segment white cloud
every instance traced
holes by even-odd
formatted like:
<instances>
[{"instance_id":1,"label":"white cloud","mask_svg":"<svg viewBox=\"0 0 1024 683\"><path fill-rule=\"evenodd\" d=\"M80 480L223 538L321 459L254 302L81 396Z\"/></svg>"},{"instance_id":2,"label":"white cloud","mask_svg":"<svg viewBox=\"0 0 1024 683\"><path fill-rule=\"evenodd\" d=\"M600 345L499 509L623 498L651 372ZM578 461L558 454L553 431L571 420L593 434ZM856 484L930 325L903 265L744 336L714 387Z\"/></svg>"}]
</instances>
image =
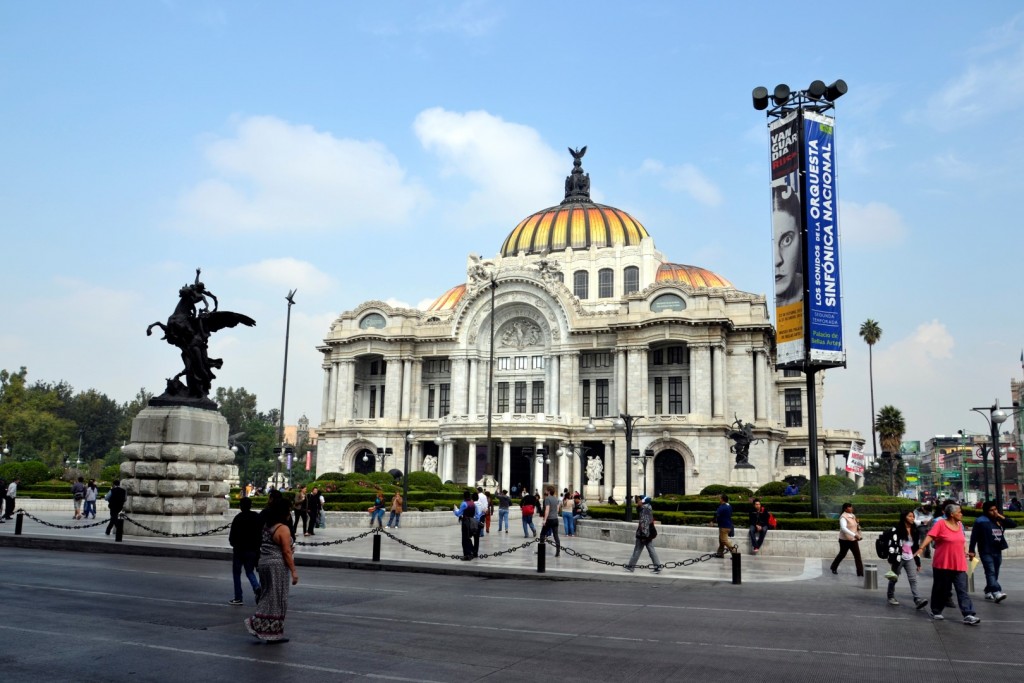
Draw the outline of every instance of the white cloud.
<instances>
[{"instance_id":1,"label":"white cloud","mask_svg":"<svg viewBox=\"0 0 1024 683\"><path fill-rule=\"evenodd\" d=\"M463 178L475 186L464 203L450 209L451 219L466 227L479 227L482 220L500 220L507 223L509 216L525 217L540 207L552 205L561 197L552 197L552 188L561 188L567 168L565 155L561 155L544 143L537 131L527 126L508 122L485 111L453 112L437 107L420 112L414 123L414 130L424 148L437 154L443 162L445 174Z\"/></svg>"},{"instance_id":2,"label":"white cloud","mask_svg":"<svg viewBox=\"0 0 1024 683\"><path fill-rule=\"evenodd\" d=\"M318 269L313 264L288 257L283 258L267 259L259 262L231 269L228 274L233 277L238 277L264 285L272 285L281 289L297 289L305 294L319 294L330 290L335 284L334 278Z\"/></svg>"},{"instance_id":3,"label":"white cloud","mask_svg":"<svg viewBox=\"0 0 1024 683\"><path fill-rule=\"evenodd\" d=\"M448 4L442 4L439 10L433 13L420 15L416 21L416 30L421 33L462 34L474 38L478 38L492 33L502 20L504 14L500 8L478 0L466 0L453 7Z\"/></svg>"},{"instance_id":4,"label":"white cloud","mask_svg":"<svg viewBox=\"0 0 1024 683\"><path fill-rule=\"evenodd\" d=\"M722 192L699 169L691 164L684 164L677 166L668 166L657 160L648 159L643 162L640 169L641 173L659 177L661 186L668 190L675 192L681 192L688 195L696 201L707 206L719 206L722 202Z\"/></svg>"},{"instance_id":5,"label":"white cloud","mask_svg":"<svg viewBox=\"0 0 1024 683\"><path fill-rule=\"evenodd\" d=\"M179 214L173 222L180 227L197 231L253 231L336 230L396 225L407 222L412 214L429 199L417 182L409 179L396 158L381 143L340 138L305 125L295 125L270 116L244 118L236 124L234 137L212 140L203 151L214 174L183 194L178 203Z\"/></svg>"},{"instance_id":6,"label":"white cloud","mask_svg":"<svg viewBox=\"0 0 1024 683\"><path fill-rule=\"evenodd\" d=\"M433 303L437 297L423 299L418 302L415 307L418 310L424 311L428 310Z\"/></svg>"},{"instance_id":7,"label":"white cloud","mask_svg":"<svg viewBox=\"0 0 1024 683\"><path fill-rule=\"evenodd\" d=\"M840 201L840 224L844 244L859 246L876 246L901 244L909 231L901 215L893 208L884 203L872 202L865 204L847 201Z\"/></svg>"}]
</instances>

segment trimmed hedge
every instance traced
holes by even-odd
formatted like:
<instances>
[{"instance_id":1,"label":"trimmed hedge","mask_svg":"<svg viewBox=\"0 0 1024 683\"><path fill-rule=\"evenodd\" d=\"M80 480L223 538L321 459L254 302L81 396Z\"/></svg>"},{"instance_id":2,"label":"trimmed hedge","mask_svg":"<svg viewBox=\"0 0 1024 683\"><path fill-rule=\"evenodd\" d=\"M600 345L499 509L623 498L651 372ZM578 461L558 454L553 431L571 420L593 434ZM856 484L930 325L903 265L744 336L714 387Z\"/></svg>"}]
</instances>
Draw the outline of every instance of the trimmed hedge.
<instances>
[{"instance_id":1,"label":"trimmed hedge","mask_svg":"<svg viewBox=\"0 0 1024 683\"><path fill-rule=\"evenodd\" d=\"M735 486L730 486L718 484L706 486L699 494L703 496L713 495L717 496L723 493L732 496L750 497L754 495L750 488Z\"/></svg>"}]
</instances>

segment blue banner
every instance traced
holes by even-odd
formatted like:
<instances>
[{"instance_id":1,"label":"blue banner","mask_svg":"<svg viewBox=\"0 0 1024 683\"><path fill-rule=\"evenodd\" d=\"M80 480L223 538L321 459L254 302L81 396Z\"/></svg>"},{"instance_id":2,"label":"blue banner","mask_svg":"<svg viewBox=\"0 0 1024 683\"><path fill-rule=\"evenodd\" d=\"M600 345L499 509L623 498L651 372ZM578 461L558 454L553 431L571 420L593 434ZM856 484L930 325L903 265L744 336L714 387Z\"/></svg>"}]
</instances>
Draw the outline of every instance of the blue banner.
<instances>
[{"instance_id":1,"label":"blue banner","mask_svg":"<svg viewBox=\"0 0 1024 683\"><path fill-rule=\"evenodd\" d=\"M814 112L806 111L804 115L804 203L807 245L805 274L808 281L808 296L805 302L809 343L809 359L812 364L840 365L845 363L842 324L840 258L838 220L838 206L835 181L834 119Z\"/></svg>"}]
</instances>

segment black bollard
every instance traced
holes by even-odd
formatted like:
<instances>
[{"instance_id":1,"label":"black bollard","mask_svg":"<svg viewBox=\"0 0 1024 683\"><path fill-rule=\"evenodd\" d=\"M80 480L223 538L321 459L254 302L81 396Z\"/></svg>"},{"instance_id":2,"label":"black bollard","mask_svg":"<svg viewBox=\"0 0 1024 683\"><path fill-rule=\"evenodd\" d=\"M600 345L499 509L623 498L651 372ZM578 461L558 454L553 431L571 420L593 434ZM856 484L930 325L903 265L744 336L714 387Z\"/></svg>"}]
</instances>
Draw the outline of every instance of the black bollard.
<instances>
[{"instance_id":1,"label":"black bollard","mask_svg":"<svg viewBox=\"0 0 1024 683\"><path fill-rule=\"evenodd\" d=\"M381 553L381 533L375 533L373 538L372 557L372 562L379 562Z\"/></svg>"},{"instance_id":2,"label":"black bollard","mask_svg":"<svg viewBox=\"0 0 1024 683\"><path fill-rule=\"evenodd\" d=\"M21 535L23 526L24 511L19 510L16 515L15 535Z\"/></svg>"},{"instance_id":3,"label":"black bollard","mask_svg":"<svg viewBox=\"0 0 1024 683\"><path fill-rule=\"evenodd\" d=\"M119 543L123 541L123 532L124 520L119 516L115 520L115 541Z\"/></svg>"},{"instance_id":4,"label":"black bollard","mask_svg":"<svg viewBox=\"0 0 1024 683\"><path fill-rule=\"evenodd\" d=\"M538 542L537 561L537 573L544 573L546 569L546 544L543 538Z\"/></svg>"},{"instance_id":5,"label":"black bollard","mask_svg":"<svg viewBox=\"0 0 1024 683\"><path fill-rule=\"evenodd\" d=\"M741 578L741 554L737 552L732 554L731 561L732 559L732 585L739 585L742 583Z\"/></svg>"}]
</instances>

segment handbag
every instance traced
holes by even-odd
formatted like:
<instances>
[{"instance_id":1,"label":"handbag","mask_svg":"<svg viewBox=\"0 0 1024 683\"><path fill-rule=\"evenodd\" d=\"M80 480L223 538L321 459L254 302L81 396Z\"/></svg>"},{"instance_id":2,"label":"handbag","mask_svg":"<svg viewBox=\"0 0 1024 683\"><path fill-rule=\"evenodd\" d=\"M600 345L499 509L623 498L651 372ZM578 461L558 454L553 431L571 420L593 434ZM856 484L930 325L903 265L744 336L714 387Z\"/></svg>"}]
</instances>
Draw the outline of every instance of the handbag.
<instances>
[{"instance_id":1,"label":"handbag","mask_svg":"<svg viewBox=\"0 0 1024 683\"><path fill-rule=\"evenodd\" d=\"M527 504L522 507L522 511L524 515L528 516L532 516L535 511L534 505Z\"/></svg>"},{"instance_id":2,"label":"handbag","mask_svg":"<svg viewBox=\"0 0 1024 683\"><path fill-rule=\"evenodd\" d=\"M777 521L773 514L769 511L768 518L768 527L774 530L777 526Z\"/></svg>"},{"instance_id":3,"label":"handbag","mask_svg":"<svg viewBox=\"0 0 1024 683\"><path fill-rule=\"evenodd\" d=\"M649 529L648 537L648 541L655 539L658 534L653 518L652 520Z\"/></svg>"}]
</instances>

